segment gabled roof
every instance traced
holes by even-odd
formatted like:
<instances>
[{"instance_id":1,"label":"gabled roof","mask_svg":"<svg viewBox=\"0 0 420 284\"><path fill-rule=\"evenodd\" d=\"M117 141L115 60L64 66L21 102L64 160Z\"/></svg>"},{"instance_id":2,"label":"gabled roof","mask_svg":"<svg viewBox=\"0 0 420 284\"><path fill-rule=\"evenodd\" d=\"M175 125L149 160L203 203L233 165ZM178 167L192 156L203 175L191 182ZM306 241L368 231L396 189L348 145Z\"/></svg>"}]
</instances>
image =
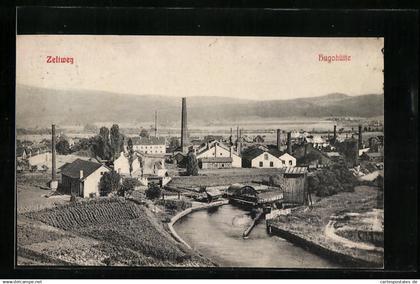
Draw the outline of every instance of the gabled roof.
<instances>
[{"instance_id":1,"label":"gabled roof","mask_svg":"<svg viewBox=\"0 0 420 284\"><path fill-rule=\"evenodd\" d=\"M230 147L219 141L213 141L208 143L209 147L209 149L207 149L207 145L205 145L202 147L198 149L196 154L199 155L207 151L213 147L213 146L217 145L223 149L227 150L225 151L230 151ZM232 154L238 156L236 155L238 154L234 153Z\"/></svg>"},{"instance_id":2,"label":"gabled roof","mask_svg":"<svg viewBox=\"0 0 420 284\"><path fill-rule=\"evenodd\" d=\"M80 172L82 169L83 173L83 178L86 178L98 169L103 166L102 164L94 162L84 160L80 159L77 159L71 163L67 164L62 167L61 168L61 174L72 178L80 178Z\"/></svg>"},{"instance_id":3,"label":"gabled roof","mask_svg":"<svg viewBox=\"0 0 420 284\"><path fill-rule=\"evenodd\" d=\"M286 152L284 153L280 156L278 157L281 159L290 158L297 159L288 153Z\"/></svg>"},{"instance_id":4,"label":"gabled roof","mask_svg":"<svg viewBox=\"0 0 420 284\"><path fill-rule=\"evenodd\" d=\"M133 145L165 145L165 137L156 137L152 136L148 137L142 137L134 136L136 137L129 137L129 139L131 138ZM128 139L127 140L128 142Z\"/></svg>"},{"instance_id":5,"label":"gabled roof","mask_svg":"<svg viewBox=\"0 0 420 284\"><path fill-rule=\"evenodd\" d=\"M242 155L243 159L248 160L252 160L257 157L264 153L268 153L277 158L279 158L279 157L282 153L276 149L271 149L267 151L266 151L259 147L254 147L252 148L251 148L242 153Z\"/></svg>"}]
</instances>

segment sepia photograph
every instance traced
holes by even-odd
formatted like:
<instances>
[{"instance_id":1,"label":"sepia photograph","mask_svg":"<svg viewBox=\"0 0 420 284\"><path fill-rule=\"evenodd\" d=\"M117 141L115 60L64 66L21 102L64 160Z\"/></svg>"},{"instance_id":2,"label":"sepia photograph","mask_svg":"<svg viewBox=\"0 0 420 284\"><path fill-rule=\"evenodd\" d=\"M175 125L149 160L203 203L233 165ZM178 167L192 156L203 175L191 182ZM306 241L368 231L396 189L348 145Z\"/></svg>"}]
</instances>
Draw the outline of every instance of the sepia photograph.
<instances>
[{"instance_id":1,"label":"sepia photograph","mask_svg":"<svg viewBox=\"0 0 420 284\"><path fill-rule=\"evenodd\" d=\"M16 267L50 266L203 267L359 269L384 268L384 193L384 110L384 38L372 37L178 36L66 35L16 35L16 189Z\"/></svg>"}]
</instances>

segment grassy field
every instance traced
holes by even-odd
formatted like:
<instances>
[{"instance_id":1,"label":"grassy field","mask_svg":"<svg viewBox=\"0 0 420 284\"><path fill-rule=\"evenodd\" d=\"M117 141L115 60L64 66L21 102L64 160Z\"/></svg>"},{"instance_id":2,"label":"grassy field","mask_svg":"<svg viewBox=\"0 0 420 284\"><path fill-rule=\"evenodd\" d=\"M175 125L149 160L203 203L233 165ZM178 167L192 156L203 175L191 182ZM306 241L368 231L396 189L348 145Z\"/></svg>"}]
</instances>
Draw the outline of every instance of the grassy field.
<instances>
[{"instance_id":1,"label":"grassy field","mask_svg":"<svg viewBox=\"0 0 420 284\"><path fill-rule=\"evenodd\" d=\"M51 208L64 203L68 202L70 198L69 196L60 196L52 198L46 198L45 195L50 193L50 190L47 189L47 183L51 178L49 173L39 173L37 172L31 173L18 173L16 177L17 203L17 212L22 213L40 210L46 208Z\"/></svg>"},{"instance_id":2,"label":"grassy field","mask_svg":"<svg viewBox=\"0 0 420 284\"><path fill-rule=\"evenodd\" d=\"M355 188L355 192L343 192L329 197L323 198L314 204L312 208L306 207L299 207L290 214L286 216L279 217L268 222L274 226L297 236L312 243L319 245L332 251L345 254L357 259L374 264L380 267L383 263L383 210L377 208L383 208L380 199L380 193L376 187L360 186ZM370 232L374 232L382 235L382 242L377 242L373 245L361 240L342 238L341 236L357 235Z\"/></svg>"}]
</instances>

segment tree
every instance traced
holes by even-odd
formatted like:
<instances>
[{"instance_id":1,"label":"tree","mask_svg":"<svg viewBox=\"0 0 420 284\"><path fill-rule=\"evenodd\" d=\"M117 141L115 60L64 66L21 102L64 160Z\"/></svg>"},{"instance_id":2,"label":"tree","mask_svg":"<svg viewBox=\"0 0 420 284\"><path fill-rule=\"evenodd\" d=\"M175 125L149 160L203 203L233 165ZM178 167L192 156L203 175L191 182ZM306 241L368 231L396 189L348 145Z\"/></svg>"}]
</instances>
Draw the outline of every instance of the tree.
<instances>
[{"instance_id":1,"label":"tree","mask_svg":"<svg viewBox=\"0 0 420 284\"><path fill-rule=\"evenodd\" d=\"M169 141L169 146L172 151L174 151L176 149L180 147L180 143L178 138L176 137L171 137Z\"/></svg>"},{"instance_id":2,"label":"tree","mask_svg":"<svg viewBox=\"0 0 420 284\"><path fill-rule=\"evenodd\" d=\"M64 139L60 139L56 145L55 147L58 154L64 155L68 155L70 152L70 146L68 141Z\"/></svg>"},{"instance_id":3,"label":"tree","mask_svg":"<svg viewBox=\"0 0 420 284\"><path fill-rule=\"evenodd\" d=\"M186 169L187 171L187 175L192 176L197 176L198 174L198 162L195 154L191 151L188 153Z\"/></svg>"},{"instance_id":4,"label":"tree","mask_svg":"<svg viewBox=\"0 0 420 284\"><path fill-rule=\"evenodd\" d=\"M141 177L143 177L144 164L144 160L143 160L142 156L138 156L139 165L141 170Z\"/></svg>"},{"instance_id":5,"label":"tree","mask_svg":"<svg viewBox=\"0 0 420 284\"><path fill-rule=\"evenodd\" d=\"M149 136L149 132L145 129L143 128L140 133L139 136L144 138L148 138Z\"/></svg>"},{"instance_id":6,"label":"tree","mask_svg":"<svg viewBox=\"0 0 420 284\"><path fill-rule=\"evenodd\" d=\"M121 187L121 182L120 184L121 176L115 171L112 171L104 173L100 180L99 189L100 187L100 195L102 196L106 196L112 192L118 193Z\"/></svg>"},{"instance_id":7,"label":"tree","mask_svg":"<svg viewBox=\"0 0 420 284\"><path fill-rule=\"evenodd\" d=\"M129 170L131 176L131 174L133 169L132 165L134 160L134 156L133 143L131 138L129 138L127 142L128 159L129 163Z\"/></svg>"},{"instance_id":8,"label":"tree","mask_svg":"<svg viewBox=\"0 0 420 284\"><path fill-rule=\"evenodd\" d=\"M101 135L97 135L99 136L96 136L90 141L91 145L90 144L91 151L94 155L96 158L96 156L101 158L102 159L107 160L111 159L112 154L109 143L106 142Z\"/></svg>"},{"instance_id":9,"label":"tree","mask_svg":"<svg viewBox=\"0 0 420 284\"><path fill-rule=\"evenodd\" d=\"M101 136L104 141L109 142L109 134L110 136L109 129L106 127L101 127L99 132L99 136Z\"/></svg>"},{"instance_id":10,"label":"tree","mask_svg":"<svg viewBox=\"0 0 420 284\"><path fill-rule=\"evenodd\" d=\"M146 197L149 199L156 199L160 198L161 194L161 190L159 186L157 184L153 183L149 183L148 188L145 193L146 193Z\"/></svg>"},{"instance_id":11,"label":"tree","mask_svg":"<svg viewBox=\"0 0 420 284\"><path fill-rule=\"evenodd\" d=\"M110 145L112 153L112 159L114 159L118 157L123 147L123 138L121 134L119 132L119 127L117 124L113 124L110 130Z\"/></svg>"},{"instance_id":12,"label":"tree","mask_svg":"<svg viewBox=\"0 0 420 284\"><path fill-rule=\"evenodd\" d=\"M119 191L118 190L118 195L123 196L127 195L125 194L130 194L134 191L135 187L139 185L139 181L135 178L125 178L122 183L122 185Z\"/></svg>"}]
</instances>

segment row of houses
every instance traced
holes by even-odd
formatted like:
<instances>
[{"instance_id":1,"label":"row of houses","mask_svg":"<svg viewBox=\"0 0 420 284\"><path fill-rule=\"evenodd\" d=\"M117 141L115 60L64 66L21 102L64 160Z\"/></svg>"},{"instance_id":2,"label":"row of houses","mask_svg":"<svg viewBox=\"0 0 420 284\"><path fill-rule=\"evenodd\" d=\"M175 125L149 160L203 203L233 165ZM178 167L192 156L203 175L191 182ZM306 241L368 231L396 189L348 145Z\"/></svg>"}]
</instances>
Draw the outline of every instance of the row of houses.
<instances>
[{"instance_id":1,"label":"row of houses","mask_svg":"<svg viewBox=\"0 0 420 284\"><path fill-rule=\"evenodd\" d=\"M205 144L198 148L193 150L199 163L199 167L203 169L224 168L271 168L296 167L296 159L290 154L273 149L269 149L266 147L261 145L249 148L240 154L235 150L233 146L229 146L219 141L212 141ZM186 155L178 151L173 158L179 164L185 163Z\"/></svg>"},{"instance_id":2,"label":"row of houses","mask_svg":"<svg viewBox=\"0 0 420 284\"><path fill-rule=\"evenodd\" d=\"M280 152L273 149L271 150L267 149L264 147L257 147L249 149L243 153L242 158L242 166L249 168L272 168L295 167L296 165L296 158L289 154Z\"/></svg>"}]
</instances>

